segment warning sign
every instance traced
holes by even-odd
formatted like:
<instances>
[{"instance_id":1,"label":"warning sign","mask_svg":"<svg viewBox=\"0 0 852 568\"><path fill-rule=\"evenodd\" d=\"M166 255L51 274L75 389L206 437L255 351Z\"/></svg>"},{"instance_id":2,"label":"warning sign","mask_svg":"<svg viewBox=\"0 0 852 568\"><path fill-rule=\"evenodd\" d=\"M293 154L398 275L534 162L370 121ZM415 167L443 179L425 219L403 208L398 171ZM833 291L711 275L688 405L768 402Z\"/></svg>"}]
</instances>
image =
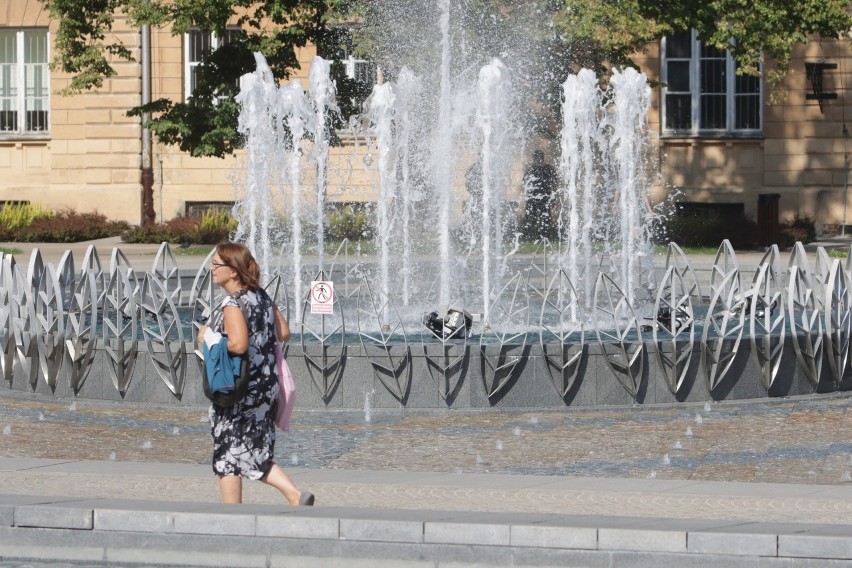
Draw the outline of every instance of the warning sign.
<instances>
[{"instance_id":1,"label":"warning sign","mask_svg":"<svg viewBox=\"0 0 852 568\"><path fill-rule=\"evenodd\" d=\"M332 314L334 298L333 282L329 281L312 281L310 290L311 310L311 314Z\"/></svg>"}]
</instances>

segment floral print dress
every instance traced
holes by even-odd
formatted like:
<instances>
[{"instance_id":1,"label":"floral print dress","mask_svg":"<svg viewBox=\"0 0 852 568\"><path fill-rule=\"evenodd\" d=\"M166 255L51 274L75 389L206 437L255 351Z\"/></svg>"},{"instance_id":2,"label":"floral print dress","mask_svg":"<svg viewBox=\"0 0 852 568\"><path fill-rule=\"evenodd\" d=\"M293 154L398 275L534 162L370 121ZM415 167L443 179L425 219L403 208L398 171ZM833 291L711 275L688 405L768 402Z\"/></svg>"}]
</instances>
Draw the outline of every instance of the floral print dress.
<instances>
[{"instance_id":1,"label":"floral print dress","mask_svg":"<svg viewBox=\"0 0 852 568\"><path fill-rule=\"evenodd\" d=\"M230 407L211 405L209 415L214 445L212 468L217 475L236 475L255 480L261 479L273 464L275 437L275 412L279 388L274 350L275 342L275 322L273 302L266 292L260 288L256 290L243 289L224 299L221 307L234 306L241 308L247 322L249 338L248 356L249 362L249 379L247 395L243 400ZM221 309L216 311L211 321L211 329L223 333L224 313Z\"/></svg>"}]
</instances>

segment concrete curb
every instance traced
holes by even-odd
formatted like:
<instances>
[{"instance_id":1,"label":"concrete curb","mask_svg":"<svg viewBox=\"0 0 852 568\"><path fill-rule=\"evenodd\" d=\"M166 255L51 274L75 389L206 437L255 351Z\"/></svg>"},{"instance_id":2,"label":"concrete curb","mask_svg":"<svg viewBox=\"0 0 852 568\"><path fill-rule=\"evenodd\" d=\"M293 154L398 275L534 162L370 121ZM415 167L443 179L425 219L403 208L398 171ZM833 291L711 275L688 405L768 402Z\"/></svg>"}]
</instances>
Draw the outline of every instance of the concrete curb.
<instances>
[{"instance_id":1,"label":"concrete curb","mask_svg":"<svg viewBox=\"0 0 852 568\"><path fill-rule=\"evenodd\" d=\"M852 526L797 523L770 524L729 521L439 511L329 507L301 508L284 505L233 505L111 499L71 499L67 497L0 495L0 558L101 563L143 563L147 565L226 566L327 566L333 557L336 565L440 566L444 564L504 566L629 566L672 565L686 567L714 564L728 566L811 566L815 565L852 566Z\"/></svg>"}]
</instances>

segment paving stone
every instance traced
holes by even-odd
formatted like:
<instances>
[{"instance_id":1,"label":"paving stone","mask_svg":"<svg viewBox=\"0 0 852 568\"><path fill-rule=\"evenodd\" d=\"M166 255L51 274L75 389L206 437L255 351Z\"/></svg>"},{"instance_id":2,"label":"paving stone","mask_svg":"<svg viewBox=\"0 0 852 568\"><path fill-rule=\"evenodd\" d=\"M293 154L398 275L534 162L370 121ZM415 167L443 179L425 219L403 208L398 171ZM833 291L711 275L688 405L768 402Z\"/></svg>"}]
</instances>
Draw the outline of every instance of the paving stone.
<instances>
[{"instance_id":1,"label":"paving stone","mask_svg":"<svg viewBox=\"0 0 852 568\"><path fill-rule=\"evenodd\" d=\"M351 540L420 543L424 542L424 523L416 521L388 520L344 519L340 519L340 538Z\"/></svg>"},{"instance_id":2,"label":"paving stone","mask_svg":"<svg viewBox=\"0 0 852 568\"><path fill-rule=\"evenodd\" d=\"M14 515L13 522L15 527L56 528L60 528L80 530L91 530L93 526L93 510L89 508L71 507L59 505L19 505L14 507Z\"/></svg>"},{"instance_id":3,"label":"paving stone","mask_svg":"<svg viewBox=\"0 0 852 568\"><path fill-rule=\"evenodd\" d=\"M533 547L579 549L587 549L592 550L597 549L597 529L588 527L561 527L526 525L511 525L511 545L519 547Z\"/></svg>"},{"instance_id":4,"label":"paving stone","mask_svg":"<svg viewBox=\"0 0 852 568\"><path fill-rule=\"evenodd\" d=\"M732 532L693 531L687 534L687 550L692 553L745 555L743 556L778 556L778 537L774 534L757 534L751 533L739 534Z\"/></svg>"},{"instance_id":5,"label":"paving stone","mask_svg":"<svg viewBox=\"0 0 852 568\"><path fill-rule=\"evenodd\" d=\"M301 516L297 517L291 516L267 516L263 515L257 517L257 523L256 532L257 536L270 537L300 538L313 539L338 539L340 535L339 518L316 518Z\"/></svg>"},{"instance_id":6,"label":"paving stone","mask_svg":"<svg viewBox=\"0 0 852 568\"><path fill-rule=\"evenodd\" d=\"M507 546L511 544L510 525L464 523L426 522L424 529L424 542L431 543Z\"/></svg>"},{"instance_id":7,"label":"paving stone","mask_svg":"<svg viewBox=\"0 0 852 568\"><path fill-rule=\"evenodd\" d=\"M600 550L623 550L677 552L686 552L686 533L682 531L665 531L645 530L637 528L629 529L599 528L598 533L598 546Z\"/></svg>"}]
</instances>

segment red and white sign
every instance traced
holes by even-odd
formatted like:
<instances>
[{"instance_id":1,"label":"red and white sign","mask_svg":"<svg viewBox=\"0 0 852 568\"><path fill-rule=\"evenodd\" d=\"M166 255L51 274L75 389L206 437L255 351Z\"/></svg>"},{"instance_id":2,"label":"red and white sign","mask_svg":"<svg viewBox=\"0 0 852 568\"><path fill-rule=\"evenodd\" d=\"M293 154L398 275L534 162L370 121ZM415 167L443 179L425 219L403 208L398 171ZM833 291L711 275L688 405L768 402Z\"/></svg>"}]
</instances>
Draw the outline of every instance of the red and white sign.
<instances>
[{"instance_id":1,"label":"red and white sign","mask_svg":"<svg viewBox=\"0 0 852 568\"><path fill-rule=\"evenodd\" d=\"M310 290L311 314L333 314L333 309L334 295L333 282L329 281L312 281Z\"/></svg>"}]
</instances>

